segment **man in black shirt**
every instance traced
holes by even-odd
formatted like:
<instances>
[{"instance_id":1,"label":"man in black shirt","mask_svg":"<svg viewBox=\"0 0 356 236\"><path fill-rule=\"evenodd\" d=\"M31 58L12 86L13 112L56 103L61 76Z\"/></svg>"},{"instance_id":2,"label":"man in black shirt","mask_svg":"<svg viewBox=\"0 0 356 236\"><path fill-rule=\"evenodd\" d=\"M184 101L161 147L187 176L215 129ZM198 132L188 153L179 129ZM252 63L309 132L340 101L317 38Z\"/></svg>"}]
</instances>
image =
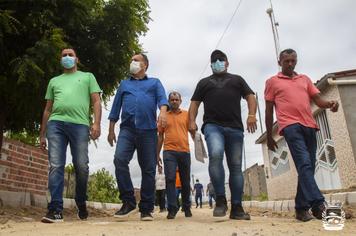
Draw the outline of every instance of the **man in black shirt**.
<instances>
[{"instance_id":1,"label":"man in black shirt","mask_svg":"<svg viewBox=\"0 0 356 236\"><path fill-rule=\"evenodd\" d=\"M225 192L225 176L223 164L224 153L225 151L228 168L230 172L229 181L229 185L231 193L231 204L230 219L244 220L250 220L249 214L245 213L242 207L243 183L243 177L241 168L244 130L241 118L241 98L246 99L248 106L247 131L253 133L257 129L256 120L256 109L257 105L254 93L245 81L241 76L228 73L227 70L229 63L226 54L219 50L214 50L211 55L211 66L213 74L199 81L192 97L189 112L189 126L190 132L194 135L197 129L196 120L200 103L204 102L204 112L202 132L204 133L209 155L209 174L216 193L216 205L213 212L213 217L222 217L226 215L227 208L227 204Z\"/></svg>"}]
</instances>

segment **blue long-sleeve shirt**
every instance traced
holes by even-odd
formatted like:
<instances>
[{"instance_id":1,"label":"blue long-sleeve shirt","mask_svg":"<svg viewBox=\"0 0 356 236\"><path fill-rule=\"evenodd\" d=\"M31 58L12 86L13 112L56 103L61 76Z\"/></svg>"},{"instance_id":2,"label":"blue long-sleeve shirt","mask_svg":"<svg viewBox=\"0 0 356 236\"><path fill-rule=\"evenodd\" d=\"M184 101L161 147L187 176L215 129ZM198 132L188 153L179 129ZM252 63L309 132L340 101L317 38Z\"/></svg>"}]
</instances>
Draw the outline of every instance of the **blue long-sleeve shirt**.
<instances>
[{"instance_id":1,"label":"blue long-sleeve shirt","mask_svg":"<svg viewBox=\"0 0 356 236\"><path fill-rule=\"evenodd\" d=\"M146 77L145 78L138 80L131 77L125 80L123 80L117 90L110 114L109 115L108 120L116 122L119 120L120 112L121 110L121 123L120 127L128 127L140 129L156 129L156 115L157 107L159 108L163 105L168 105L168 103L164 89L159 79L155 78Z\"/></svg>"}]
</instances>

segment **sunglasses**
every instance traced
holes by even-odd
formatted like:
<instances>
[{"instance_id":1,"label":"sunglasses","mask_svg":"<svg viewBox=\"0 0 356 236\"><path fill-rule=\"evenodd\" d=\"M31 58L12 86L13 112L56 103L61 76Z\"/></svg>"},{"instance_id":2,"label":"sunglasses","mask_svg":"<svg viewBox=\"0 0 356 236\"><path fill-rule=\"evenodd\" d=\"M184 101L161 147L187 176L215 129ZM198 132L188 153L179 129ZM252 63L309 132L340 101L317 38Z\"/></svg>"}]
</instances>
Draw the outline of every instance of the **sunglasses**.
<instances>
[{"instance_id":1,"label":"sunglasses","mask_svg":"<svg viewBox=\"0 0 356 236\"><path fill-rule=\"evenodd\" d=\"M226 58L220 57L215 58L211 59L211 63L213 63L217 61L217 60L222 61L226 61Z\"/></svg>"}]
</instances>

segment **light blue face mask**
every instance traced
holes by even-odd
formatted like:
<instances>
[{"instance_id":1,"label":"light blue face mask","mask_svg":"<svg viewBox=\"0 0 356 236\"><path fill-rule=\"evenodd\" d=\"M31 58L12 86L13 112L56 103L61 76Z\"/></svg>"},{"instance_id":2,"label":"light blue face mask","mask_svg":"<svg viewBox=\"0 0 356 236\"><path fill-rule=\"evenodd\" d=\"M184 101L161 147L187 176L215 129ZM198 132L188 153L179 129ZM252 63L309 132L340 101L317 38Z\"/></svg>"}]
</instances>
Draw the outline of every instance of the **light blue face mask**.
<instances>
[{"instance_id":1,"label":"light blue face mask","mask_svg":"<svg viewBox=\"0 0 356 236\"><path fill-rule=\"evenodd\" d=\"M211 67L213 72L216 73L220 73L224 71L225 69L225 61L216 60L218 61L211 63Z\"/></svg>"},{"instance_id":2,"label":"light blue face mask","mask_svg":"<svg viewBox=\"0 0 356 236\"><path fill-rule=\"evenodd\" d=\"M61 65L66 69L70 69L74 67L75 65L75 57L72 57L67 55L67 56L61 58Z\"/></svg>"}]
</instances>

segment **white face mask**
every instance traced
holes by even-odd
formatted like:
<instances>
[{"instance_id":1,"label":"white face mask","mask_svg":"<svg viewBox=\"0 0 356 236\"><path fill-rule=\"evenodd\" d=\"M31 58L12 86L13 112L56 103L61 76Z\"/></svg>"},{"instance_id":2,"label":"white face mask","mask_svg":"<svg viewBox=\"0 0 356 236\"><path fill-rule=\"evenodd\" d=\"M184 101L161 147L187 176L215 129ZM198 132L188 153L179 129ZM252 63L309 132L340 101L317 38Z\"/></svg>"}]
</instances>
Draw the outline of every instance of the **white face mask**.
<instances>
[{"instance_id":1,"label":"white face mask","mask_svg":"<svg viewBox=\"0 0 356 236\"><path fill-rule=\"evenodd\" d=\"M136 74L141 71L142 68L141 67L140 62L136 61L132 61L130 64L130 74L134 74L132 75Z\"/></svg>"}]
</instances>

